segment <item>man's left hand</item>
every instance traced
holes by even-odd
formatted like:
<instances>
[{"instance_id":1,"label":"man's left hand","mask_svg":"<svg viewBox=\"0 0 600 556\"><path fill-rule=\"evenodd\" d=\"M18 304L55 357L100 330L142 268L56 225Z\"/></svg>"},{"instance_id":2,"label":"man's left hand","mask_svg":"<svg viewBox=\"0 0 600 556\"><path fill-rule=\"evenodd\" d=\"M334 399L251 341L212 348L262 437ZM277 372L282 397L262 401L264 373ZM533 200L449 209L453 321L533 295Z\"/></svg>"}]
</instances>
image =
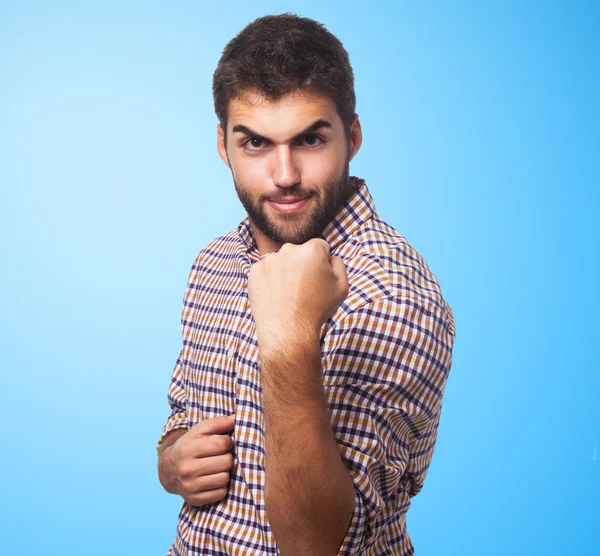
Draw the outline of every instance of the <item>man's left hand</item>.
<instances>
[{"instance_id":1,"label":"man's left hand","mask_svg":"<svg viewBox=\"0 0 600 556\"><path fill-rule=\"evenodd\" d=\"M258 342L261 353L269 353L273 350L285 349L291 342L295 343L319 338L321 326L335 311L348 295L348 281L345 266L341 258L336 256L330 256L330 246L324 239L314 238L301 245L285 243L279 251L254 264L249 272L248 291L250 307L256 324Z\"/></svg>"}]
</instances>

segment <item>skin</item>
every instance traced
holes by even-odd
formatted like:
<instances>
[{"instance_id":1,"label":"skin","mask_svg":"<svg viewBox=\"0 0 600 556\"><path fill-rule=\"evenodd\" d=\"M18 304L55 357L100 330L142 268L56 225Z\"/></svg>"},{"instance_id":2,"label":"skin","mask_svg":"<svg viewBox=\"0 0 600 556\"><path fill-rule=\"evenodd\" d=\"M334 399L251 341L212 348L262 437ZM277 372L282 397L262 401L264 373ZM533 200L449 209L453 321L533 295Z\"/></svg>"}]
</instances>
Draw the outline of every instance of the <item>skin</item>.
<instances>
[{"instance_id":1,"label":"skin","mask_svg":"<svg viewBox=\"0 0 600 556\"><path fill-rule=\"evenodd\" d=\"M301 244L318 235L351 193L347 180L349 163L358 151L362 142L362 133L358 115L354 116L349 138L345 136L343 124L331 97L296 91L273 102L256 93L247 93L244 97L231 100L228 111L227 146L221 124L217 125L217 146L220 157L230 169L237 193L249 216L261 255L275 251L287 242ZM266 201L287 198L302 198L310 195L309 203L297 213L283 214L278 212ZM331 127L322 127L309 134L297 136L320 119L330 123ZM243 131L234 131L241 126L269 140L257 140Z\"/></svg>"},{"instance_id":2,"label":"skin","mask_svg":"<svg viewBox=\"0 0 600 556\"><path fill-rule=\"evenodd\" d=\"M320 328L347 296L348 284L344 263L339 257L330 256L329 244L317 237L351 193L348 182L348 165L362 144L362 134L358 116L354 117L348 138L332 98L304 92L294 92L274 101L253 92L230 102L228 113L227 144L222 127L218 126L218 152L230 169L238 195L249 216L261 255L278 252L252 265L248 285L249 302L255 322L260 356L265 424L266 479L265 504L269 521L281 553L285 555L336 555L344 538L354 509L355 492L351 477L342 460L330 424L326 398L321 380ZM294 214L281 214L266 201L286 198L302 198L308 195L310 202ZM322 121L329 123L314 130L314 123Z\"/></svg>"},{"instance_id":3,"label":"skin","mask_svg":"<svg viewBox=\"0 0 600 556\"><path fill-rule=\"evenodd\" d=\"M171 431L165 438L160 448L158 468L160 482L167 492L180 495L191 506L199 506L215 502L225 497L230 477L230 470L233 465L233 457L230 451L233 447L232 438L222 433L233 428L234 415L214 418L201 421L190 429L179 429Z\"/></svg>"},{"instance_id":4,"label":"skin","mask_svg":"<svg viewBox=\"0 0 600 556\"><path fill-rule=\"evenodd\" d=\"M336 555L346 533L354 508L354 485L341 457L331 428L326 399L321 380L320 328L347 296L348 283L343 260L330 255L328 243L317 237L351 193L348 182L349 163L362 144L362 133L358 116L354 117L348 138L332 98L305 92L294 92L275 100L266 99L254 91L229 103L227 133L217 125L217 146L220 157L230 169L238 196L249 216L260 255L273 255L253 264L249 274L248 289L250 307L255 321L261 367L266 444L265 504L269 521L282 555ZM198 504L214 502L226 495L226 487L220 485L230 468L230 458L214 460L229 453L231 446L221 433L233 426L232 417L201 422L188 432L174 431L166 437L158 463L162 485ZM284 214L275 210L267 201L308 197L308 203L296 213ZM330 124L305 132L320 120Z\"/></svg>"},{"instance_id":5,"label":"skin","mask_svg":"<svg viewBox=\"0 0 600 556\"><path fill-rule=\"evenodd\" d=\"M285 243L277 253L253 265L249 274L248 292L250 305L256 325L260 359L265 427L265 506L270 525L282 555L337 555L348 528L354 509L354 488L352 479L341 458L329 419L327 400L322 383L320 327L347 296L348 284L344 263L339 257L330 257L329 245L323 239L312 239L301 245Z\"/></svg>"}]
</instances>

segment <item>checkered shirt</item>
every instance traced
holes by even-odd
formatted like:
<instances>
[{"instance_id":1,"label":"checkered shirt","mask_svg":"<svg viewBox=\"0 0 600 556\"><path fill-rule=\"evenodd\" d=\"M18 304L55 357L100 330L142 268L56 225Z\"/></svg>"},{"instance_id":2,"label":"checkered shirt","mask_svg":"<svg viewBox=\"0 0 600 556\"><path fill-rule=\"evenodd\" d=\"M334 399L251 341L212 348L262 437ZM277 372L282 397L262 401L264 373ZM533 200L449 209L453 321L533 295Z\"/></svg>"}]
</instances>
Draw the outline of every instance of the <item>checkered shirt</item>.
<instances>
[{"instance_id":1,"label":"checkered shirt","mask_svg":"<svg viewBox=\"0 0 600 556\"><path fill-rule=\"evenodd\" d=\"M445 385L450 371L455 332L453 312L443 297L438 281L422 257L403 236L379 217L365 181L351 176L356 189L320 236L330 244L330 254L343 258L349 281L349 295L320 331L323 386L328 399L331 425L341 456L351 475L356 490L353 516L338 555L399 556L415 554L406 526L406 514L412 498L422 489L435 447ZM182 347L173 370L167 397L171 412L162 431L157 448L171 430L190 428L204 419L235 413L233 464L227 497L215 503L195 508L184 502L179 513L176 537L166 556L195 554L226 555L280 554L265 511L265 440L259 356L255 328L248 300L247 286L250 267L261 259L247 215L236 229L212 241L198 253L192 267L184 297L182 316Z\"/></svg>"}]
</instances>

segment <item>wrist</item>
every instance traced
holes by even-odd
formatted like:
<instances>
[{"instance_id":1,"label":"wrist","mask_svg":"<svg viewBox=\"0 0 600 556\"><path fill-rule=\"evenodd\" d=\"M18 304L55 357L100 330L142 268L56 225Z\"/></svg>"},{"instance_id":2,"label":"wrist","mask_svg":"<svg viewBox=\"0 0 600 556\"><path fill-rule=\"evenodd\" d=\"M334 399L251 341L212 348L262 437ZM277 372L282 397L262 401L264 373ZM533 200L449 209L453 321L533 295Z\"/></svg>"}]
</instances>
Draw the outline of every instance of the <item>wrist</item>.
<instances>
[{"instance_id":1,"label":"wrist","mask_svg":"<svg viewBox=\"0 0 600 556\"><path fill-rule=\"evenodd\" d=\"M311 360L317 358L320 362L320 329L316 330L310 327L299 327L290 327L291 333L286 333L285 338L282 334L276 335L272 335L267 339L263 337L259 339L259 357L263 365L269 365L272 361L281 364L294 364L300 361Z\"/></svg>"},{"instance_id":2,"label":"wrist","mask_svg":"<svg viewBox=\"0 0 600 556\"><path fill-rule=\"evenodd\" d=\"M169 445L164 449L159 457L158 468L159 480L166 492L173 494L177 494L175 486L174 475L174 466L172 457L173 445Z\"/></svg>"}]
</instances>

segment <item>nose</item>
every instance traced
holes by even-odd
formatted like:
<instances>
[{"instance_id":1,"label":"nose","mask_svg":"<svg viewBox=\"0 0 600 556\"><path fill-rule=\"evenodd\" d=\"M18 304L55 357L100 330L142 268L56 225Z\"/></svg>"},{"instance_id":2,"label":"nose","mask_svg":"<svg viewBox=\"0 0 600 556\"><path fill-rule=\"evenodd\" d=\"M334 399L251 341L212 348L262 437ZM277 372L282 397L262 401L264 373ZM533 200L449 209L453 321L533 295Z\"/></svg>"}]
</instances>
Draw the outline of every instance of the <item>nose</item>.
<instances>
[{"instance_id":1,"label":"nose","mask_svg":"<svg viewBox=\"0 0 600 556\"><path fill-rule=\"evenodd\" d=\"M279 145L276 151L276 155L275 165L273 171L273 180L274 184L280 187L291 187L299 183L300 183L300 173L292 152L288 145Z\"/></svg>"}]
</instances>

